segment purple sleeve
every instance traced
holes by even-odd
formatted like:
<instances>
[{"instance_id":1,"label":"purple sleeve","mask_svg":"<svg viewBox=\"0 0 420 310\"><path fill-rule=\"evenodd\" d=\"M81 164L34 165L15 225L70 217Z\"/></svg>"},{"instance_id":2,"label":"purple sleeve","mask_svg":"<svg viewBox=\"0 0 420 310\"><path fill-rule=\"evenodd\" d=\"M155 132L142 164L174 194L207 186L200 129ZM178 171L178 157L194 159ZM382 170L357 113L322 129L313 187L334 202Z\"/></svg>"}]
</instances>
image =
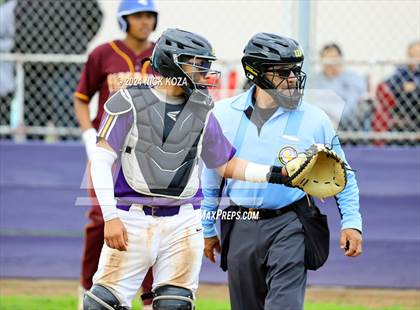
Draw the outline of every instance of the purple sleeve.
<instances>
[{"instance_id":1,"label":"purple sleeve","mask_svg":"<svg viewBox=\"0 0 420 310\"><path fill-rule=\"evenodd\" d=\"M126 137L132 125L133 121L133 114L130 112L120 115L111 115L106 112L105 111L99 128L98 135L98 139L102 139L106 140L116 153L119 154L124 143Z\"/></svg>"},{"instance_id":2,"label":"purple sleeve","mask_svg":"<svg viewBox=\"0 0 420 310\"><path fill-rule=\"evenodd\" d=\"M216 168L226 163L233 157L236 152L236 150L224 135L220 126L217 120L211 112L205 130L202 145L202 149L201 156L207 168L212 169Z\"/></svg>"}]
</instances>

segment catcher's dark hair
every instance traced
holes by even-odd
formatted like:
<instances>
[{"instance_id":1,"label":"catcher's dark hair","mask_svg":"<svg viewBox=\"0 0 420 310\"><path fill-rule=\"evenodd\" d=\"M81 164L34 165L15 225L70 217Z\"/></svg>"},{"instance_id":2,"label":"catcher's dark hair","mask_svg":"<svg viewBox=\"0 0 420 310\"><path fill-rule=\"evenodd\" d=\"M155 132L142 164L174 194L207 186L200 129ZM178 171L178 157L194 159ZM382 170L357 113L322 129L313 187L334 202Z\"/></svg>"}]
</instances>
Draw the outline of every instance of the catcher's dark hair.
<instances>
[{"instance_id":1,"label":"catcher's dark hair","mask_svg":"<svg viewBox=\"0 0 420 310\"><path fill-rule=\"evenodd\" d=\"M341 58L343 55L343 54L341 49L337 43L330 43L325 45L324 45L322 49L321 50L320 55L323 56L324 52L329 49L335 49Z\"/></svg>"}]
</instances>

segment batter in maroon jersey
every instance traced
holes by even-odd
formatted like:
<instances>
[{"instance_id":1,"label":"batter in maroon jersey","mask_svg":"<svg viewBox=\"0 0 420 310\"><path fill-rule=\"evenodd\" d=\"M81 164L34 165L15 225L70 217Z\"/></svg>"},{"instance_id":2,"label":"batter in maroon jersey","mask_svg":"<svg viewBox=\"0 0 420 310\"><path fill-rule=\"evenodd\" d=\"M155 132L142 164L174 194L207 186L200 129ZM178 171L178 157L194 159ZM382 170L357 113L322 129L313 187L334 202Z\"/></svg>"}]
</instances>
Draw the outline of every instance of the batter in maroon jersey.
<instances>
[{"instance_id":1,"label":"batter in maroon jersey","mask_svg":"<svg viewBox=\"0 0 420 310\"><path fill-rule=\"evenodd\" d=\"M99 46L91 52L81 74L74 97L75 114L80 125L88 159L89 160L96 143L97 132L103 113L103 105L111 94L128 85L133 81L140 81L146 79L148 74L153 74L148 62L142 63L143 59L150 57L155 44L149 40L149 35L156 29L158 13L152 0L146 1L135 1L123 0L120 4L117 15L119 24L122 30L126 32L125 39L112 41ZM91 222L86 226L82 261L81 280L81 291L90 289L92 285L92 278L97 268L103 241L103 234L104 224L102 214L91 185L88 183L88 193L92 200L92 207L88 215ZM99 92L98 113L92 122L89 111L89 105L96 92ZM152 277L150 270L143 283L143 291L151 291ZM90 175L88 179L90 184Z\"/></svg>"}]
</instances>

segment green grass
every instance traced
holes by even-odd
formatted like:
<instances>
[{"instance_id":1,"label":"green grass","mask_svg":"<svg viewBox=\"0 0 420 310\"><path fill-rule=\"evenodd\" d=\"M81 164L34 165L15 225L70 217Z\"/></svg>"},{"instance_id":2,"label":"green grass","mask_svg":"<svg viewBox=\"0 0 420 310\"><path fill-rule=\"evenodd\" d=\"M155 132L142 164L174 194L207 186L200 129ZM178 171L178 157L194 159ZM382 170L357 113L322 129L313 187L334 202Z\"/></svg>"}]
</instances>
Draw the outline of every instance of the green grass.
<instances>
[{"instance_id":1,"label":"green grass","mask_svg":"<svg viewBox=\"0 0 420 310\"><path fill-rule=\"evenodd\" d=\"M75 310L77 305L77 301L75 297L71 296L53 297L38 297L16 296L0 296L0 309L5 310ZM362 307L337 304L307 304L305 306L305 310L368 310L368 308ZM196 303L196 310L228 310L230 309L228 301L215 301L199 299ZM133 305L133 310L137 310L141 309L139 302L136 300ZM405 310L400 307L389 307L387 308L383 308L380 310Z\"/></svg>"}]
</instances>

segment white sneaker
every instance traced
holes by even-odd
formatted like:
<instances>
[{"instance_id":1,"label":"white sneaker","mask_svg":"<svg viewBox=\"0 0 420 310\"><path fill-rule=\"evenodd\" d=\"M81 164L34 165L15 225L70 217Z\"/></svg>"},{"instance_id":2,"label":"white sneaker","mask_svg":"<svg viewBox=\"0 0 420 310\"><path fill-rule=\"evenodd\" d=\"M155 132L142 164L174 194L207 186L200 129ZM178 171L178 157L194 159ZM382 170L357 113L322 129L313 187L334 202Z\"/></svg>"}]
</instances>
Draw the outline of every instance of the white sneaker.
<instances>
[{"instance_id":1,"label":"white sneaker","mask_svg":"<svg viewBox=\"0 0 420 310\"><path fill-rule=\"evenodd\" d=\"M78 290L78 308L76 309L81 310L83 310L83 301L84 295L86 291L83 286L79 285Z\"/></svg>"}]
</instances>

